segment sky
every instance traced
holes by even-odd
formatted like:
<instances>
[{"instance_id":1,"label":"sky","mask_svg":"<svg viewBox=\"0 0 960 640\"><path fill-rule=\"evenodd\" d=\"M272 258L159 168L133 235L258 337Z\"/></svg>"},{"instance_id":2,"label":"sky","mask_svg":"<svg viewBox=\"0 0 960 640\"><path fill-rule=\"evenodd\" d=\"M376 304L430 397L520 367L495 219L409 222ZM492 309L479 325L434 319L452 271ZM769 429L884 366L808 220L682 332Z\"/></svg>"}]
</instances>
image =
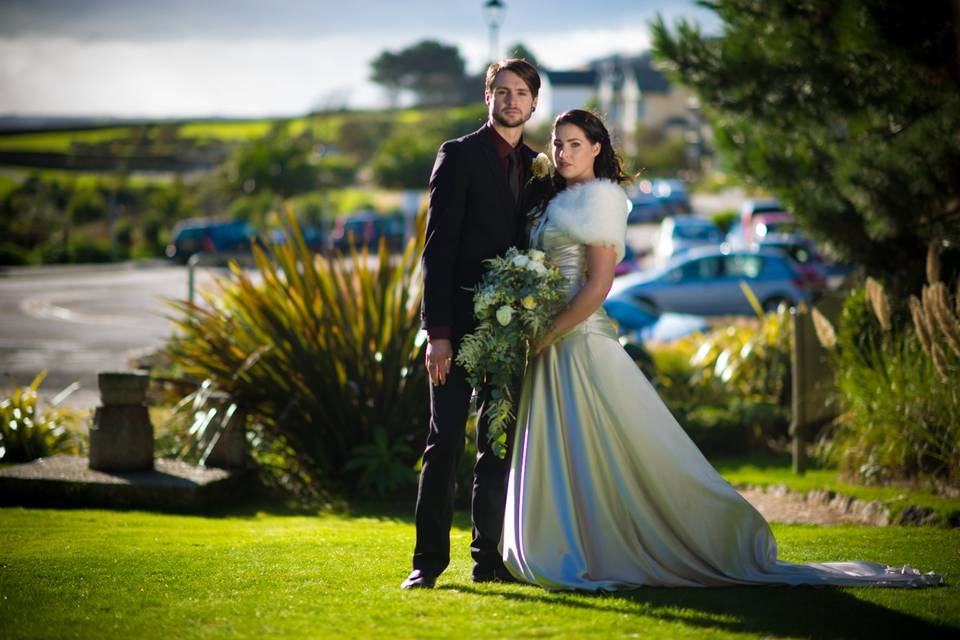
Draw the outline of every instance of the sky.
<instances>
[{"instance_id":1,"label":"sky","mask_svg":"<svg viewBox=\"0 0 960 640\"><path fill-rule=\"evenodd\" d=\"M483 0L162 0L0 0L0 115L33 116L192 117L212 116L245 117L300 115L314 109L347 107L374 108L386 106L386 94L369 80L371 61L383 50L397 51L426 38L457 46L471 73L480 70L489 57L489 29L482 11ZM557 69L575 68L611 53L636 54L650 47L648 23L659 13L671 24L682 17L699 23L707 32L719 28L715 15L689 0L504 0L506 10L499 34L500 50L521 41L545 66Z\"/></svg>"}]
</instances>

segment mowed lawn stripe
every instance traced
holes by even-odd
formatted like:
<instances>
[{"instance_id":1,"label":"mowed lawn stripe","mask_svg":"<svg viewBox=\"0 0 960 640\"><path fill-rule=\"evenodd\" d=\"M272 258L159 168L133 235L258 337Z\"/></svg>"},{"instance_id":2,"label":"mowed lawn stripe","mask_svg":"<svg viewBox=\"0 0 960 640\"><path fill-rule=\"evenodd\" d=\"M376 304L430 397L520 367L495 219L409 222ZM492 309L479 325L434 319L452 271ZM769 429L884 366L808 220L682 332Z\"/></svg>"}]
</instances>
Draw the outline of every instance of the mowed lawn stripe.
<instances>
[{"instance_id":1,"label":"mowed lawn stripe","mask_svg":"<svg viewBox=\"0 0 960 640\"><path fill-rule=\"evenodd\" d=\"M528 586L509 584L473 584L470 580L469 519L459 513L452 533L453 562L433 591L403 592L397 587L409 569L415 530L409 518L321 514L317 516L262 514L247 516L207 517L84 510L40 510L9 508L0 511L0 638L224 637L480 637L643 637L648 638L861 636L884 637L895 634L946 636L960 632L959 594L951 579L960 573L960 532L939 527L901 528L774 526L784 559L794 561L863 559L935 569L947 576L950 587L926 590L841 589L775 587L712 589L644 589L614 594L552 593Z\"/></svg>"}]
</instances>

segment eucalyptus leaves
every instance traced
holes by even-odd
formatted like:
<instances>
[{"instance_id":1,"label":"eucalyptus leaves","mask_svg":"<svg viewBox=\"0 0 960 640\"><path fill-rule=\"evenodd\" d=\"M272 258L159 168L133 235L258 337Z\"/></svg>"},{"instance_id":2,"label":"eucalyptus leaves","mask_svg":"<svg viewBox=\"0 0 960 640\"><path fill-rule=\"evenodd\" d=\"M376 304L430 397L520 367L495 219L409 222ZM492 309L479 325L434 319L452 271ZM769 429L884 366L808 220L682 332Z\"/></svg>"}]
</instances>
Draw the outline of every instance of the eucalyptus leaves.
<instances>
[{"instance_id":1,"label":"eucalyptus leaves","mask_svg":"<svg viewBox=\"0 0 960 640\"><path fill-rule=\"evenodd\" d=\"M524 253L512 247L505 256L488 260L489 267L474 293L474 314L479 322L476 330L463 338L457 356L457 364L463 367L472 386L491 388L485 409L488 420L487 436L494 454L501 458L505 458L507 441L506 428L513 415L512 381L523 371L529 343L542 337L547 331L551 319L564 304L563 285L564 280L558 269L550 264L542 251L533 250Z\"/></svg>"}]
</instances>

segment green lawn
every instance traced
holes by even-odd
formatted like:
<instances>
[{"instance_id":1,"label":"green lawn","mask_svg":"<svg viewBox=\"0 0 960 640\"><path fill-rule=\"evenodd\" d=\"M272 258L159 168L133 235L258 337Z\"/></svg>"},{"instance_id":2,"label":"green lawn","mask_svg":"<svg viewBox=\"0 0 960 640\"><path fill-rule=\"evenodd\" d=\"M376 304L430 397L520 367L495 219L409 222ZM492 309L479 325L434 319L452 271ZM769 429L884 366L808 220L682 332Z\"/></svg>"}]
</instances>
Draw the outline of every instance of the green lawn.
<instances>
[{"instance_id":1,"label":"green lawn","mask_svg":"<svg viewBox=\"0 0 960 640\"><path fill-rule=\"evenodd\" d=\"M755 455L741 458L718 459L711 461L724 478L736 486L752 485L756 486L785 485L793 491L805 493L811 490L831 490L837 493L868 501L878 500L887 505L895 516L908 505L932 508L945 520L950 514L960 512L960 500L946 498L936 494L930 488L898 486L865 486L842 481L836 470L811 468L802 477L791 473L790 456Z\"/></svg>"},{"instance_id":2,"label":"green lawn","mask_svg":"<svg viewBox=\"0 0 960 640\"><path fill-rule=\"evenodd\" d=\"M530 586L497 584L475 585L469 580L469 528L465 514L458 514L453 533L453 562L433 592L402 592L397 587L407 572L415 533L409 516L373 509L348 515L243 514L208 517L83 510L0 509L0 638L271 637L423 637L446 638L558 637L583 638L634 637L654 638L869 637L934 637L960 634L960 531L932 527L898 528L774 526L784 560L865 559L937 570L946 576L949 587L923 590L758 587L715 589L645 589L608 595L550 593Z\"/></svg>"},{"instance_id":3,"label":"green lawn","mask_svg":"<svg viewBox=\"0 0 960 640\"><path fill-rule=\"evenodd\" d=\"M110 128L79 130L61 130L42 132L20 133L13 133L0 135L0 150L63 152L69 151L72 142L95 143L129 136L129 127L108 127Z\"/></svg>"}]
</instances>

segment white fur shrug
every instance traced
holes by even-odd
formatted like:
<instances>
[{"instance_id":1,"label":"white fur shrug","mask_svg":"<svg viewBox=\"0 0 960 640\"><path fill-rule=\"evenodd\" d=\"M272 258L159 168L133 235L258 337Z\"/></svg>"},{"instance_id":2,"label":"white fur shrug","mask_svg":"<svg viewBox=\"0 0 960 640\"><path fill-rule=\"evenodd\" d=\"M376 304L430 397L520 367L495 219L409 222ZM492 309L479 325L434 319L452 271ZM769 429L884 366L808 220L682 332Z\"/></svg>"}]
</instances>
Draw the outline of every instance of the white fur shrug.
<instances>
[{"instance_id":1,"label":"white fur shrug","mask_svg":"<svg viewBox=\"0 0 960 640\"><path fill-rule=\"evenodd\" d=\"M623 189L613 181L597 179L569 187L554 197L547 206L546 215L558 228L572 238L585 244L611 246L615 247L618 263L623 259L629 202Z\"/></svg>"}]
</instances>

